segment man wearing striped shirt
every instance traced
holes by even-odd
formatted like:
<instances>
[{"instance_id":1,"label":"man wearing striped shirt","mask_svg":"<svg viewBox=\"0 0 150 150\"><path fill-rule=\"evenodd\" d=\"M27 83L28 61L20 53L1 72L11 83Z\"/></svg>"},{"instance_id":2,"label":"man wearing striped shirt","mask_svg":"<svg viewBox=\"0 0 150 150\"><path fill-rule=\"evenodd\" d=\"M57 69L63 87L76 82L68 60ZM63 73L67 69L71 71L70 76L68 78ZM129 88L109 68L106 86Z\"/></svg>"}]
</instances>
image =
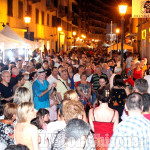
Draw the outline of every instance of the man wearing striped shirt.
<instances>
[{"instance_id":1,"label":"man wearing striped shirt","mask_svg":"<svg viewBox=\"0 0 150 150\"><path fill-rule=\"evenodd\" d=\"M133 150L131 149L138 150L149 150L150 148L150 121L147 119L142 115L143 105L143 99L141 94L137 93L133 93L128 96L125 108L128 112L129 116L126 120L121 122L117 127L114 132L110 142L108 150Z\"/></svg>"},{"instance_id":2,"label":"man wearing striped shirt","mask_svg":"<svg viewBox=\"0 0 150 150\"><path fill-rule=\"evenodd\" d=\"M102 73L101 70L101 66L99 65L98 64L95 68L95 72L92 77L90 82L92 85L93 86L92 91L92 105L93 105L96 99L96 92L100 87L99 81L100 77L104 77L103 76L107 78L108 78L107 75Z\"/></svg>"}]
</instances>

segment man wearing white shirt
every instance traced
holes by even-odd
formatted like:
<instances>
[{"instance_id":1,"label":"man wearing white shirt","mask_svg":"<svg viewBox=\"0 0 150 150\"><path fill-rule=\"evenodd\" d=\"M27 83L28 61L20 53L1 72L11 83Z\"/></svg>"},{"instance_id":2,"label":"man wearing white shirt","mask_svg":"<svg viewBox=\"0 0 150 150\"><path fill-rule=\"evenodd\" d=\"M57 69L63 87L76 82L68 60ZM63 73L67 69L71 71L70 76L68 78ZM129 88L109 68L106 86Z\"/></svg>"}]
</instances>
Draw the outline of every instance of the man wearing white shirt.
<instances>
[{"instance_id":1,"label":"man wearing white shirt","mask_svg":"<svg viewBox=\"0 0 150 150\"><path fill-rule=\"evenodd\" d=\"M80 65L78 69L78 74L77 72L74 76L74 81L75 83L81 80L80 77L80 76L85 70L84 66L82 65Z\"/></svg>"},{"instance_id":2,"label":"man wearing white shirt","mask_svg":"<svg viewBox=\"0 0 150 150\"><path fill-rule=\"evenodd\" d=\"M58 78L58 71L57 67L53 67L52 69L52 73L51 74L47 79L47 80L49 83L50 84L56 82L57 82Z\"/></svg>"}]
</instances>

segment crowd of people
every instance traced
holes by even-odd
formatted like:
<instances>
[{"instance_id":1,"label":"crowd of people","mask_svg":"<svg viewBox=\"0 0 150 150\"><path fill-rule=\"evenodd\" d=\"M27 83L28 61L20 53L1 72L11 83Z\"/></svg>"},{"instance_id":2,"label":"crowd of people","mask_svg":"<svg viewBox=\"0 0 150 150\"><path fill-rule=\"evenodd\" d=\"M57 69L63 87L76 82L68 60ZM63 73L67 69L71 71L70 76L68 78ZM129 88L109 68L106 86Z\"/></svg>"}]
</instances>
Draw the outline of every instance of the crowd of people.
<instances>
[{"instance_id":1,"label":"crowd of people","mask_svg":"<svg viewBox=\"0 0 150 150\"><path fill-rule=\"evenodd\" d=\"M72 51L68 53L57 54L55 53L40 57L39 53L36 57L32 57L29 61L26 61L22 58L17 58L15 62L11 62L4 64L0 62L0 149L3 150L85 150L123 150L127 149L146 150L150 150L150 68L148 67L146 58L140 59L134 54L129 53L129 54L124 62L124 66L122 69L120 56L116 56L111 59L105 55L91 50L89 51L84 50L80 51Z\"/></svg>"}]
</instances>

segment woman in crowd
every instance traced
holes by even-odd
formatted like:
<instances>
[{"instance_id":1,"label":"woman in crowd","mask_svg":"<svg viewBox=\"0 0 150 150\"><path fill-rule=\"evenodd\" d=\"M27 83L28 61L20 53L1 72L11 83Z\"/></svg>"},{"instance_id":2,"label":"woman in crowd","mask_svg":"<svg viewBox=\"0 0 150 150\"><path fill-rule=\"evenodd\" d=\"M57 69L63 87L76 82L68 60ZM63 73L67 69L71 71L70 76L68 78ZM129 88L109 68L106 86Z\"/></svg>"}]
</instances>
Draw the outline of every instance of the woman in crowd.
<instances>
[{"instance_id":1,"label":"woman in crowd","mask_svg":"<svg viewBox=\"0 0 150 150\"><path fill-rule=\"evenodd\" d=\"M41 126L43 130L47 130L47 125L50 121L50 117L49 112L47 109L42 108L38 110L37 115L39 118Z\"/></svg>"},{"instance_id":2,"label":"woman in crowd","mask_svg":"<svg viewBox=\"0 0 150 150\"><path fill-rule=\"evenodd\" d=\"M70 83L70 88L73 89L74 89L74 81L73 77L74 79L74 74L73 69L71 65L69 65L67 69L68 73L68 79L69 77L68 81L70 81L67 83Z\"/></svg>"},{"instance_id":3,"label":"woman in crowd","mask_svg":"<svg viewBox=\"0 0 150 150\"><path fill-rule=\"evenodd\" d=\"M64 94L64 99L69 100L74 100L78 101L79 99L79 97L75 90L71 90L73 89L66 91Z\"/></svg>"},{"instance_id":4,"label":"woman in crowd","mask_svg":"<svg viewBox=\"0 0 150 150\"><path fill-rule=\"evenodd\" d=\"M110 102L110 107L113 109L117 110L119 113L119 123L121 120L121 116L124 109L125 101L128 94L130 94L129 88L125 86L124 82L123 81L123 77L122 79L121 75L115 75L113 82L113 86L111 90L111 96L112 98Z\"/></svg>"},{"instance_id":5,"label":"woman in crowd","mask_svg":"<svg viewBox=\"0 0 150 150\"><path fill-rule=\"evenodd\" d=\"M81 79L82 80L76 83L76 87L79 97L79 99L85 106L88 101L89 101L91 94L91 84L90 83L86 81L87 77L86 73L82 73L80 77Z\"/></svg>"},{"instance_id":6,"label":"woman in crowd","mask_svg":"<svg viewBox=\"0 0 150 150\"><path fill-rule=\"evenodd\" d=\"M7 145L11 145L14 144L14 122L16 118L17 104L13 103L8 103L4 105L3 109L4 119L0 120L0 143L2 143L7 146ZM4 150L2 149L4 148L0 147L1 150Z\"/></svg>"},{"instance_id":7,"label":"woman in crowd","mask_svg":"<svg viewBox=\"0 0 150 150\"><path fill-rule=\"evenodd\" d=\"M105 62L102 66L102 73L106 74L109 80L111 76L112 75L112 71L111 71L109 67L108 69L108 64L106 63Z\"/></svg>"},{"instance_id":8,"label":"woman in crowd","mask_svg":"<svg viewBox=\"0 0 150 150\"><path fill-rule=\"evenodd\" d=\"M19 104L23 102L27 102L31 101L31 94L28 88L24 87L18 87L15 92L13 101L15 102L13 103Z\"/></svg>"},{"instance_id":9,"label":"woman in crowd","mask_svg":"<svg viewBox=\"0 0 150 150\"><path fill-rule=\"evenodd\" d=\"M135 64L135 68L132 73L133 80L135 81L137 79L143 78L143 69L141 69L141 65L139 61L138 60Z\"/></svg>"},{"instance_id":10,"label":"woman in crowd","mask_svg":"<svg viewBox=\"0 0 150 150\"><path fill-rule=\"evenodd\" d=\"M15 145L16 144L21 144L25 145L31 150L39 150L39 149L38 140L39 142L38 135L38 131L37 127L34 127L36 126L30 124L31 120L36 117L36 110L34 108L34 104L30 102L25 102L20 104L19 103L17 110L17 123L15 127L14 134Z\"/></svg>"},{"instance_id":11,"label":"woman in crowd","mask_svg":"<svg viewBox=\"0 0 150 150\"><path fill-rule=\"evenodd\" d=\"M94 137L96 146L96 150L104 150L108 148L109 141L112 135L114 130L118 124L119 120L119 116L117 111L112 109L108 106L108 104L110 100L110 91L108 87L104 87L98 90L98 99L100 103L100 104L97 108L93 109L95 108L90 109L89 114L89 120L91 127L91 128L94 133ZM102 139L106 139L104 141L100 140ZM106 137L107 136L109 137Z\"/></svg>"},{"instance_id":12,"label":"woman in crowd","mask_svg":"<svg viewBox=\"0 0 150 150\"><path fill-rule=\"evenodd\" d=\"M30 73L29 77L29 81L33 84L33 83L37 78L37 74L34 70L34 72Z\"/></svg>"}]
</instances>

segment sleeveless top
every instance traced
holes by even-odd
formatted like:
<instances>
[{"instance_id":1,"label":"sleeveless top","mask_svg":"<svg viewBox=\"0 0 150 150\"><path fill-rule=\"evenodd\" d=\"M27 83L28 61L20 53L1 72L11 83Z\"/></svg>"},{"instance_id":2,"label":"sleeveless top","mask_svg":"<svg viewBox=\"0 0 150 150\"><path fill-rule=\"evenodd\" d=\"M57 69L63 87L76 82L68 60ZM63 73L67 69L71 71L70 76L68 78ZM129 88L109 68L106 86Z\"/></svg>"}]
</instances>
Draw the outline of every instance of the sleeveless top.
<instances>
[{"instance_id":1,"label":"sleeveless top","mask_svg":"<svg viewBox=\"0 0 150 150\"><path fill-rule=\"evenodd\" d=\"M94 119L93 123L94 127L94 138L96 150L107 150L110 142L111 137L113 133L113 129L114 123L112 122L114 118L115 114L115 110L114 109L114 113L110 122L100 122L95 120L94 112L94 108L93 110L93 115Z\"/></svg>"},{"instance_id":2,"label":"sleeveless top","mask_svg":"<svg viewBox=\"0 0 150 150\"><path fill-rule=\"evenodd\" d=\"M134 79L138 79L142 78L142 69L138 71L135 69L134 68L133 77Z\"/></svg>"},{"instance_id":3,"label":"sleeveless top","mask_svg":"<svg viewBox=\"0 0 150 150\"><path fill-rule=\"evenodd\" d=\"M114 113L110 122L100 122L95 120L94 112L94 108L93 111L93 115L94 119L93 123L94 127L94 134L100 134L101 137L105 137L107 134L109 138L110 137L111 137L113 133L113 127L114 123L112 122L114 118L115 114L115 110L114 109Z\"/></svg>"}]
</instances>

